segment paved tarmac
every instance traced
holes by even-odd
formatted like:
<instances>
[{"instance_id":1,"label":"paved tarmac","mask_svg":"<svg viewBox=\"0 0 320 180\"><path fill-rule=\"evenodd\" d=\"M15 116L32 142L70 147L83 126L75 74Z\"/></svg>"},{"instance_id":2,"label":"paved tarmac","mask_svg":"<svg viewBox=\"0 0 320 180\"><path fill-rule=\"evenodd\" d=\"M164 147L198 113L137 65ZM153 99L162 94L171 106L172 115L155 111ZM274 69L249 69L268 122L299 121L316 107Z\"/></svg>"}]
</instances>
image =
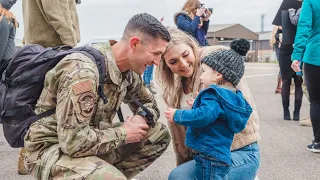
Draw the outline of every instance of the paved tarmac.
<instances>
[{"instance_id":1,"label":"paved tarmac","mask_svg":"<svg viewBox=\"0 0 320 180\"><path fill-rule=\"evenodd\" d=\"M276 79L278 71L278 64L252 63L248 63L246 66L246 71L245 75L256 104L260 118L260 131L262 139L259 143L261 152L261 163L258 175L260 180L316 180L320 179L320 154L316 154L306 151L305 148L312 140L312 128L299 126L298 122L292 121L283 121L282 115L281 95L273 93L276 86ZM29 180L34 179L30 176L23 176L17 175L16 170L17 163L18 149L11 149L5 140L2 131L0 127L0 180ZM149 167L135 178L139 180L165 180L170 172L175 166L175 158L171 144L166 152ZM156 95L161 113L160 121L166 123L163 113L166 107L161 97L161 92ZM309 102L304 98L301 113L301 117L306 117L309 113ZM123 111L125 116L130 114L129 109L124 106ZM292 112L294 96L291 96L291 114Z\"/></svg>"}]
</instances>

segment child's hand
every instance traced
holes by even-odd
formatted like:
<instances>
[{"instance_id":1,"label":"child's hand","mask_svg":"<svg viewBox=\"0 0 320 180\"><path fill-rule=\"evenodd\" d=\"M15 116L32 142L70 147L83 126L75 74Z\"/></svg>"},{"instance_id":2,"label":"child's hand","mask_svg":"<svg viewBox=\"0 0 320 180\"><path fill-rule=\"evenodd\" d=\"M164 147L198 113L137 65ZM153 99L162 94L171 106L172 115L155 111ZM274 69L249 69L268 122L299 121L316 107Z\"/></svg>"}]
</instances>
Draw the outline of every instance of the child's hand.
<instances>
[{"instance_id":1,"label":"child's hand","mask_svg":"<svg viewBox=\"0 0 320 180\"><path fill-rule=\"evenodd\" d=\"M198 91L196 92L186 101L189 106L192 107L194 103L196 97L198 96L199 92Z\"/></svg>"},{"instance_id":2,"label":"child's hand","mask_svg":"<svg viewBox=\"0 0 320 180\"><path fill-rule=\"evenodd\" d=\"M173 123L174 122L173 118L174 114L177 109L169 108L168 107L167 111L163 112L165 113L165 117L167 118L168 122Z\"/></svg>"}]
</instances>

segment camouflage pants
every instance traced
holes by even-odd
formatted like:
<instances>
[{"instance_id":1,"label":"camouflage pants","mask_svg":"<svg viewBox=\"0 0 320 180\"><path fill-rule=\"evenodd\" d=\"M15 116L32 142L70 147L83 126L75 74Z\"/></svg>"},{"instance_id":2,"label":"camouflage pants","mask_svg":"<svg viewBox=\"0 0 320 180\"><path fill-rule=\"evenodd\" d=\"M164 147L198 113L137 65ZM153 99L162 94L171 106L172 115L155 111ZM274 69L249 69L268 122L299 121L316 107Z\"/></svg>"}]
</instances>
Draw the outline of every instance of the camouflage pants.
<instances>
[{"instance_id":1,"label":"camouflage pants","mask_svg":"<svg viewBox=\"0 0 320 180\"><path fill-rule=\"evenodd\" d=\"M158 122L155 127L149 130L145 141L138 143L127 144L120 147L118 149L101 156L92 156L77 158L73 158L63 154L53 165L50 172L50 179L59 180L80 180L84 179L95 180L102 180L106 179L111 180L124 180L132 178L150 165L167 149L170 141L170 135L165 125Z\"/></svg>"}]
</instances>

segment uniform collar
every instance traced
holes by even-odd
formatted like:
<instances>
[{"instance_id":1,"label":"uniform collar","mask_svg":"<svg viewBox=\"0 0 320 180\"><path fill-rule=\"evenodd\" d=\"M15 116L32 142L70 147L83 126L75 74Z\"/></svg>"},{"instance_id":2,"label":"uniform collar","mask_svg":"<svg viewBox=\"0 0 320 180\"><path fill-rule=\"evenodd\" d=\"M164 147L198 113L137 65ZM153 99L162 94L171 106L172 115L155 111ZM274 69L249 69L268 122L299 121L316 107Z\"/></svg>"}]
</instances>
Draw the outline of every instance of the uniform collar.
<instances>
[{"instance_id":1,"label":"uniform collar","mask_svg":"<svg viewBox=\"0 0 320 180\"><path fill-rule=\"evenodd\" d=\"M106 43L102 44L97 44L93 45L93 47L99 50L105 57L106 71L108 75L109 73L110 78L115 85L121 86L124 80L128 81L129 84L131 84L132 80L132 71L130 70L127 71L122 73L119 69L116 63L115 57L112 51L112 46L108 40Z\"/></svg>"}]
</instances>

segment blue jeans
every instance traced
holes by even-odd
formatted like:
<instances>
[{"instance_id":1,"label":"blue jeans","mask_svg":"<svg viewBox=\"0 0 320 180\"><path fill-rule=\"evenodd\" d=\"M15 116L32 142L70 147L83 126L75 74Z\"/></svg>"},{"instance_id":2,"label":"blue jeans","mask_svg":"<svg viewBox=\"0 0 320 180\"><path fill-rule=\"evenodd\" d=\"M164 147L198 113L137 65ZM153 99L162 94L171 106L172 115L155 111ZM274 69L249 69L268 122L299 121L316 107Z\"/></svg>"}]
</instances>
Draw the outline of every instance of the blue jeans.
<instances>
[{"instance_id":1,"label":"blue jeans","mask_svg":"<svg viewBox=\"0 0 320 180\"><path fill-rule=\"evenodd\" d=\"M207 155L201 153L199 154L194 155L194 159L196 163L195 169L196 177L197 180L227 180L227 175L230 169L229 165L228 165L225 163L217 160Z\"/></svg>"},{"instance_id":2,"label":"blue jeans","mask_svg":"<svg viewBox=\"0 0 320 180\"><path fill-rule=\"evenodd\" d=\"M252 144L231 152L232 162L229 173L228 174L228 180L254 180L255 177L260 163L260 157L259 148L257 143L252 143ZM195 159L191 161L187 162L175 168L169 175L168 180L192 180L196 179L196 164Z\"/></svg>"},{"instance_id":3,"label":"blue jeans","mask_svg":"<svg viewBox=\"0 0 320 180\"><path fill-rule=\"evenodd\" d=\"M147 67L144 72L143 75L143 81L144 81L146 85L150 85L151 81L153 77L153 70L154 66L152 63L152 65Z\"/></svg>"}]
</instances>

